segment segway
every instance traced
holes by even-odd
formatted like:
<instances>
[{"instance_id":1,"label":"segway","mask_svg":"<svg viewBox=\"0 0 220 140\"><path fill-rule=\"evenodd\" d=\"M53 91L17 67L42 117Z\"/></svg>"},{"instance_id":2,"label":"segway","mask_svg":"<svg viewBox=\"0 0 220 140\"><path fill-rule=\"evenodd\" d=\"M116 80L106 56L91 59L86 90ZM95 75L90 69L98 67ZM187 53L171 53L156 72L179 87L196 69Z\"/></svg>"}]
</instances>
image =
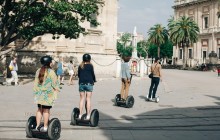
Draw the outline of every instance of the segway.
<instances>
[{"instance_id":1,"label":"segway","mask_svg":"<svg viewBox=\"0 0 220 140\"><path fill-rule=\"evenodd\" d=\"M48 124L49 124L48 126L48 130L46 132L42 132L36 129L36 125L37 125L36 121L36 117L35 116L31 116L28 120L26 124L26 136L29 138L42 138L52 140L58 140L60 138L61 128L61 124L59 120L60 119L55 118L51 119ZM43 123L41 123L40 126L43 127Z\"/></svg>"},{"instance_id":2,"label":"segway","mask_svg":"<svg viewBox=\"0 0 220 140\"><path fill-rule=\"evenodd\" d=\"M94 127L98 126L99 118L99 113L97 109L93 109L91 113L90 119L88 121L86 118L87 114L86 113L81 116L83 117L79 118L80 111L79 108L74 108L71 115L71 125L75 125L86 124L92 126L90 127Z\"/></svg>"},{"instance_id":3,"label":"segway","mask_svg":"<svg viewBox=\"0 0 220 140\"><path fill-rule=\"evenodd\" d=\"M120 93L119 95L118 93L115 97L114 104L115 102L115 106L122 106L128 108L132 108L134 104L134 97L131 95L126 98L126 100L122 100L121 97ZM131 74L130 80L130 84L131 84L132 76L135 74Z\"/></svg>"}]
</instances>

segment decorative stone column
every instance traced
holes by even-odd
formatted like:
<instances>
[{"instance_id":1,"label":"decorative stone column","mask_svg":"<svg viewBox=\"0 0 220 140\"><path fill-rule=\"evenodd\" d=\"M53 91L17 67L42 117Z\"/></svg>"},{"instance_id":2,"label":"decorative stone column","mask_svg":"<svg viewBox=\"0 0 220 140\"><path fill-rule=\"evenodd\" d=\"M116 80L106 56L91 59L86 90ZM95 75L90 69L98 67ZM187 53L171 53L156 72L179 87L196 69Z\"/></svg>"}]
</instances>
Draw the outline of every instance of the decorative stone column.
<instances>
[{"instance_id":1,"label":"decorative stone column","mask_svg":"<svg viewBox=\"0 0 220 140\"><path fill-rule=\"evenodd\" d=\"M121 59L118 55L116 58L116 73L115 77L118 78L120 77L121 67Z\"/></svg>"}]
</instances>

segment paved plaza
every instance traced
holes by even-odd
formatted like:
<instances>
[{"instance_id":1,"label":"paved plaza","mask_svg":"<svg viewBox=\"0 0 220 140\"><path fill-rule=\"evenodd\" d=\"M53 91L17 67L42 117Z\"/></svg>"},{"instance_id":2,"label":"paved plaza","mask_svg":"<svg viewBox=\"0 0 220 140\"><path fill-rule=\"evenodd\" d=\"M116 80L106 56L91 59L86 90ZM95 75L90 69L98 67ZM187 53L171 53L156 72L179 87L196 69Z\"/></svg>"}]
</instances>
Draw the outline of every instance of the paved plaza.
<instances>
[{"instance_id":1,"label":"paved plaza","mask_svg":"<svg viewBox=\"0 0 220 140\"><path fill-rule=\"evenodd\" d=\"M133 108L116 107L113 102L115 95L119 93L121 84L119 79L114 78L110 76L98 76L98 81L95 85L94 93L92 99L92 107L98 109L100 114L99 127L77 126L70 125L70 118L73 107L78 107L79 97L77 81L75 81L75 85L71 86L67 86L67 80L54 106L51 111L52 117L56 117L60 119L61 123L61 140L147 140L184 140L188 139L193 140L219 140L220 136L220 78L218 78L216 72L187 71L177 70L163 70L164 79L160 84L157 92L160 97L160 103L146 102L145 99L147 93L150 85L150 80L147 76L143 78L134 77L131 86L129 94L133 95L135 99L135 103ZM15 86L0 86L0 140L21 140L26 139L25 126L27 120L30 116L35 114L37 108L33 100L33 96L32 92L33 82L30 82L23 85Z\"/></svg>"}]
</instances>

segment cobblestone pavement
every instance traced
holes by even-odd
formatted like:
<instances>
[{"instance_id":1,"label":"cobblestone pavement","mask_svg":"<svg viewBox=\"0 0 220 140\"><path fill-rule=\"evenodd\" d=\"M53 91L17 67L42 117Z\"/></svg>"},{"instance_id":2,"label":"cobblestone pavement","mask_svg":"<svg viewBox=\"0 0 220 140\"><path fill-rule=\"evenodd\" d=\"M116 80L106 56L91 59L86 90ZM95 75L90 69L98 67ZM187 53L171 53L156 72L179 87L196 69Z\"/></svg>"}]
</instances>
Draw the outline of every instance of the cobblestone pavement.
<instances>
[{"instance_id":1,"label":"cobblestone pavement","mask_svg":"<svg viewBox=\"0 0 220 140\"><path fill-rule=\"evenodd\" d=\"M113 100L116 94L118 94L120 90L120 80L110 77L99 77L98 81L95 85L94 93L92 99L92 108L96 108L99 110L100 116L99 126L94 128L86 126L74 126L70 125L70 117L73 108L78 106L79 101L79 97L77 81L75 81L75 85L71 86L67 86L67 80L55 104L51 111L52 117L58 117L61 121L62 128L60 140L64 140L147 140L183 140L187 139L198 140L219 140L220 136L220 85L219 87L220 78L217 77L217 73L211 72L188 71L176 70L163 70L164 77L159 86L157 94L160 96L160 103L146 102L145 99L147 93L150 85L150 80L147 76L143 78L135 77L133 78L129 94L134 96L135 103L132 109L114 106ZM27 120L31 115L35 115L36 106L33 102L32 87L34 82L31 82L26 84L17 86L0 86L0 140L16 140L26 139L25 126Z\"/></svg>"}]
</instances>

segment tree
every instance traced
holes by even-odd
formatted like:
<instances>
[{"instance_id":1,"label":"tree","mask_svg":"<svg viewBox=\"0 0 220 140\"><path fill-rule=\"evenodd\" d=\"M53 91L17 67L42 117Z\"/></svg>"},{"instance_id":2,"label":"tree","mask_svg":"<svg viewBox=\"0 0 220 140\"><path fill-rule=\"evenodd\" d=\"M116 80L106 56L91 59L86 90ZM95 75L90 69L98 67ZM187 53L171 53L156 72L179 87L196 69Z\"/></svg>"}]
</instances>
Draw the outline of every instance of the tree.
<instances>
[{"instance_id":1,"label":"tree","mask_svg":"<svg viewBox=\"0 0 220 140\"><path fill-rule=\"evenodd\" d=\"M151 27L148 32L149 37L148 40L151 43L155 44L157 46L158 52L157 56L160 57L160 46L165 43L165 42L168 38L169 34L168 36L168 32L165 27L164 28L161 24L157 24L155 25L153 26L155 27Z\"/></svg>"},{"instance_id":2,"label":"tree","mask_svg":"<svg viewBox=\"0 0 220 140\"><path fill-rule=\"evenodd\" d=\"M103 0L80 0L69 2L66 0L61 0L57 1L51 0L43 0L39 1L35 0L21 0L17 1L13 0L0 0L1 7L0 10L0 52L9 44L13 42L18 39L22 39L25 40L24 43L31 41L35 37L43 35L48 33L53 35L53 39L59 38L59 35L65 35L65 38L74 39L78 38L80 34L86 34L87 32L85 28L81 23L87 21L94 25L99 25L96 19L92 15L96 14L97 16L99 13L99 8L104 5Z\"/></svg>"},{"instance_id":3,"label":"tree","mask_svg":"<svg viewBox=\"0 0 220 140\"><path fill-rule=\"evenodd\" d=\"M189 45L193 46L193 43L196 43L198 39L199 28L197 24L193 20L188 17L183 16L176 21L172 20L170 20L168 25L168 29L170 33L170 38L173 43L177 45L180 45L183 49L183 68L187 67L186 66L186 55L185 51L186 47L189 47Z\"/></svg>"},{"instance_id":4,"label":"tree","mask_svg":"<svg viewBox=\"0 0 220 140\"><path fill-rule=\"evenodd\" d=\"M144 40L137 43L137 52L139 57L142 57L146 58L147 56L149 44L150 43L146 41L148 40Z\"/></svg>"},{"instance_id":5,"label":"tree","mask_svg":"<svg viewBox=\"0 0 220 140\"><path fill-rule=\"evenodd\" d=\"M118 42L117 40L117 51L118 53L121 57L126 56L130 56L128 57L132 56L133 48L129 43L131 40L131 35L128 33L123 33L120 39L119 40Z\"/></svg>"}]
</instances>

